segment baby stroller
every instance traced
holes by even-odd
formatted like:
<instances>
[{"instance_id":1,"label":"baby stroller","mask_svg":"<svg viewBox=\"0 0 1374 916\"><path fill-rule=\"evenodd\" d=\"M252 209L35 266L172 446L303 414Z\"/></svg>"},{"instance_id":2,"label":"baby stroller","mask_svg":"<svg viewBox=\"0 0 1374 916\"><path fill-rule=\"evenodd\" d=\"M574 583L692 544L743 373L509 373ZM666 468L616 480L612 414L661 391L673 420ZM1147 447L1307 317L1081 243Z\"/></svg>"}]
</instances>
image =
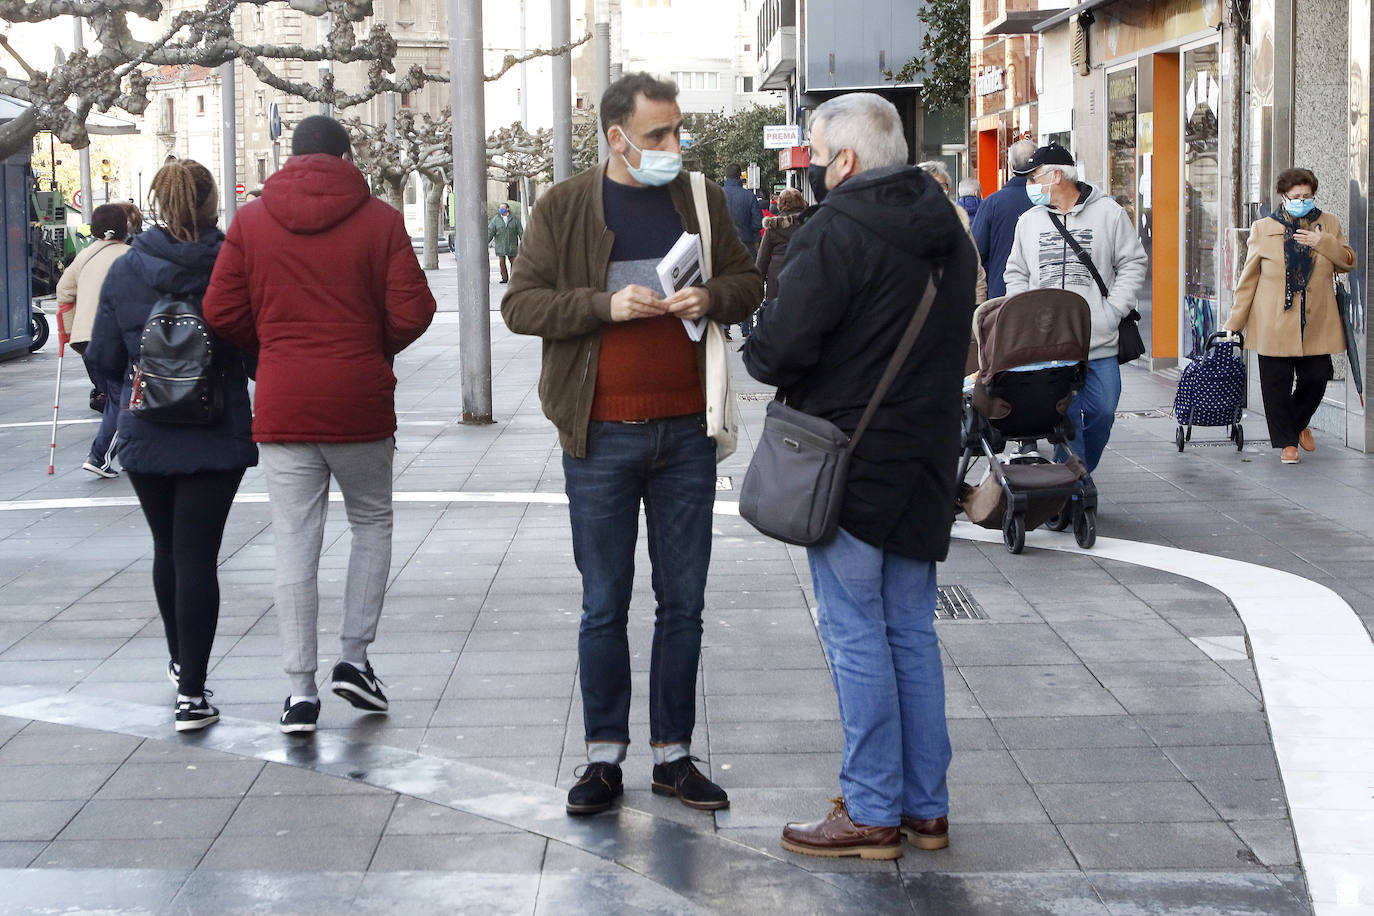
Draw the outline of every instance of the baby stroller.
<instances>
[{"instance_id":1,"label":"baby stroller","mask_svg":"<svg viewBox=\"0 0 1374 916\"><path fill-rule=\"evenodd\" d=\"M1247 375L1242 335L1232 336L1223 330L1209 336L1201 354L1190 362L1182 371L1173 407L1177 425L1175 441L1179 453L1184 451L1185 443L1191 439L1194 426L1226 427L1228 437L1240 452L1244 446L1244 432L1241 423L1247 395Z\"/></svg>"},{"instance_id":2,"label":"baby stroller","mask_svg":"<svg viewBox=\"0 0 1374 916\"><path fill-rule=\"evenodd\" d=\"M1057 532L1072 524L1077 544L1087 550L1096 540L1097 491L1083 464L1066 446L1076 433L1067 416L1068 406L1086 379L1092 319L1086 300L1071 291L1046 288L988 301L975 311L973 332L978 366L964 400L963 453L958 473L960 507L974 524L1001 530L1008 550L1014 554L1022 552L1026 531L1044 524ZM965 482L971 464L986 457L989 467L987 476L976 487ZM1029 448L1044 438L1052 451L1069 452L1066 461L1051 461ZM1021 440L1021 453L1002 459L1007 440Z\"/></svg>"}]
</instances>

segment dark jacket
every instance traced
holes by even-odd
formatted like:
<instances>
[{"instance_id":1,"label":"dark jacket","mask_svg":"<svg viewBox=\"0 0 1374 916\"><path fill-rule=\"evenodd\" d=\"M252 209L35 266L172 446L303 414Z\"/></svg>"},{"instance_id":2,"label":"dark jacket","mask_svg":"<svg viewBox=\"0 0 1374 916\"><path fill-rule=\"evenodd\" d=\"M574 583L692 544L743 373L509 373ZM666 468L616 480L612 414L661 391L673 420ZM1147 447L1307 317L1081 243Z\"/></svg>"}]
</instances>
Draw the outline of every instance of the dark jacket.
<instances>
[{"instance_id":1,"label":"dark jacket","mask_svg":"<svg viewBox=\"0 0 1374 916\"><path fill-rule=\"evenodd\" d=\"M1013 176L1004 187L983 199L972 222L972 232L986 273L988 298L1000 297L1006 294L1004 275L1006 263L1012 249L1018 220L1032 206L1026 192L1027 179L1023 176Z\"/></svg>"},{"instance_id":2,"label":"dark jacket","mask_svg":"<svg viewBox=\"0 0 1374 916\"><path fill-rule=\"evenodd\" d=\"M970 334L977 260L974 248L937 183L917 167L895 166L862 173L836 187L792 239L778 299L761 310L744 349L744 364L754 378L781 388L789 405L832 422L849 434L853 432L924 291L932 266L943 270L935 303L912 351L853 456L840 525L862 541L909 558L934 561L945 559L954 512L956 463L960 445L961 387Z\"/></svg>"},{"instance_id":3,"label":"dark jacket","mask_svg":"<svg viewBox=\"0 0 1374 916\"><path fill-rule=\"evenodd\" d=\"M122 380L120 404L128 405L132 391L132 363L138 359L143 329L156 302L163 297L202 297L225 236L216 228L203 229L195 242L179 242L156 226L135 237L128 252L112 264L102 288L95 323L85 359L114 383ZM119 459L124 468L137 473L171 475L245 468L257 464L257 451L251 437L251 412L245 368L240 350L221 340L225 410L218 424L207 426L176 425L142 420L123 408L118 418Z\"/></svg>"},{"instance_id":4,"label":"dark jacket","mask_svg":"<svg viewBox=\"0 0 1374 916\"><path fill-rule=\"evenodd\" d=\"M727 179L724 183L723 188L730 217L738 233L740 240L753 252L758 246L762 229L762 205L754 194L744 187L741 179Z\"/></svg>"},{"instance_id":5,"label":"dark jacket","mask_svg":"<svg viewBox=\"0 0 1374 916\"><path fill-rule=\"evenodd\" d=\"M258 356L253 435L258 442L364 442L385 439L396 431L394 396L396 381L389 359L419 337L430 324L436 307L399 212L371 195L366 181L353 163L327 154L295 156L266 182L261 199L242 207L233 221L204 302L205 317L216 331Z\"/></svg>"},{"instance_id":6,"label":"dark jacket","mask_svg":"<svg viewBox=\"0 0 1374 916\"><path fill-rule=\"evenodd\" d=\"M502 316L512 332L543 337L543 357L538 391L543 411L558 429L563 450L573 457L585 457L588 425L596 384L602 327L610 322L611 291L605 289L615 236L605 224L603 189L605 162L550 188L534 210L501 305ZM762 298L762 284L757 270L737 236L729 231L730 219L720 187L706 181L707 203L711 225L713 277L705 284L710 294L709 317L725 325L748 318ZM667 187L685 232L699 232L688 172L683 172ZM696 345L704 389L705 337Z\"/></svg>"},{"instance_id":7,"label":"dark jacket","mask_svg":"<svg viewBox=\"0 0 1374 916\"><path fill-rule=\"evenodd\" d=\"M803 223L803 213L797 212L765 218L763 224L766 231L759 249L756 263L765 280L765 299L777 298L778 293L778 277L786 262L791 236Z\"/></svg>"}]
</instances>

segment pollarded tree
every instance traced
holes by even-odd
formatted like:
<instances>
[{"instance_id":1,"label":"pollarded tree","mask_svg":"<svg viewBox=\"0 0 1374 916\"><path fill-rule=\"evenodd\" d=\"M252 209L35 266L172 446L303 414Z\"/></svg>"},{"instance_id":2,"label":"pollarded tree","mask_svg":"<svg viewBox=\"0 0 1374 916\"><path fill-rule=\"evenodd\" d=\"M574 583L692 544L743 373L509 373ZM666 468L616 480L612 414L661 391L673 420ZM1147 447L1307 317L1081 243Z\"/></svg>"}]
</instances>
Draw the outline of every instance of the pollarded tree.
<instances>
[{"instance_id":1,"label":"pollarded tree","mask_svg":"<svg viewBox=\"0 0 1374 916\"><path fill-rule=\"evenodd\" d=\"M81 149L89 143L84 123L89 112L119 110L140 115L149 105L149 69L170 65L218 66L229 61L241 61L264 83L284 93L342 108L362 103L385 91L414 91L437 78L416 65L400 76L395 72L396 41L381 24L373 25L364 38L357 35L357 26L373 14L371 0L209 0L203 7L183 10L164 20L164 6L159 0L0 0L0 21L9 24L40 23L75 14L95 33L93 47L75 52L48 71L28 69L28 80L0 76L0 91L31 104L21 116L0 127L0 159L27 148L37 131L52 130L61 140ZM241 43L235 35L232 19L237 8L279 4L311 16L331 15L333 24L323 43L314 46ZM357 93L337 90L330 72L322 73L320 85L286 79L270 65L282 61L367 63L367 81ZM134 37L134 19L165 23L152 41Z\"/></svg>"}]
</instances>

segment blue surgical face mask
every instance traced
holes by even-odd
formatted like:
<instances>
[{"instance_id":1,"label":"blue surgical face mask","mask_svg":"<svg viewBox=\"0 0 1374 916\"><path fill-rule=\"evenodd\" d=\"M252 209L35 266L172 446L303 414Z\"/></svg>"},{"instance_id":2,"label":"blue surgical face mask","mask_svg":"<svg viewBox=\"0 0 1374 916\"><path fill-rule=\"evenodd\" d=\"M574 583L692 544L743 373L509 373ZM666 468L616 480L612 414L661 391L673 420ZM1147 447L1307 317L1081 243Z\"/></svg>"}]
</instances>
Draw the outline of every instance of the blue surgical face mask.
<instances>
[{"instance_id":1,"label":"blue surgical face mask","mask_svg":"<svg viewBox=\"0 0 1374 916\"><path fill-rule=\"evenodd\" d=\"M1315 200L1310 198L1296 200L1294 199L1285 198L1284 203L1285 210L1292 216L1296 218L1302 218L1307 216L1315 207Z\"/></svg>"},{"instance_id":2,"label":"blue surgical face mask","mask_svg":"<svg viewBox=\"0 0 1374 916\"><path fill-rule=\"evenodd\" d=\"M682 164L681 152L673 152L653 150L642 150L631 141L622 129L622 133L628 145L640 154L640 167L631 166L625 156L621 157L633 179L643 185L657 187L669 184L680 175Z\"/></svg>"},{"instance_id":3,"label":"blue surgical face mask","mask_svg":"<svg viewBox=\"0 0 1374 916\"><path fill-rule=\"evenodd\" d=\"M1051 200L1048 188L1045 184L1028 182L1026 186L1026 192L1033 206L1048 206Z\"/></svg>"}]
</instances>

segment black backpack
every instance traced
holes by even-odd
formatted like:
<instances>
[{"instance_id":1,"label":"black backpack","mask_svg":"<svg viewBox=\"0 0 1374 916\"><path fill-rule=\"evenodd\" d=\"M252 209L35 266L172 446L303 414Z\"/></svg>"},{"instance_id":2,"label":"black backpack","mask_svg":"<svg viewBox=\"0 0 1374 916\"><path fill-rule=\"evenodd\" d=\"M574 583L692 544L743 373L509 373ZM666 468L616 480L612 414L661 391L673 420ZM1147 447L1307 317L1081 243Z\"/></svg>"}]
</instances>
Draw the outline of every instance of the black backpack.
<instances>
[{"instance_id":1,"label":"black backpack","mask_svg":"<svg viewBox=\"0 0 1374 916\"><path fill-rule=\"evenodd\" d=\"M172 424L207 425L216 423L222 414L224 397L222 375L217 352L222 346L204 320L200 304L196 299L165 297L156 302L143 330L139 357L135 364L129 411L136 416L154 422Z\"/></svg>"}]
</instances>

